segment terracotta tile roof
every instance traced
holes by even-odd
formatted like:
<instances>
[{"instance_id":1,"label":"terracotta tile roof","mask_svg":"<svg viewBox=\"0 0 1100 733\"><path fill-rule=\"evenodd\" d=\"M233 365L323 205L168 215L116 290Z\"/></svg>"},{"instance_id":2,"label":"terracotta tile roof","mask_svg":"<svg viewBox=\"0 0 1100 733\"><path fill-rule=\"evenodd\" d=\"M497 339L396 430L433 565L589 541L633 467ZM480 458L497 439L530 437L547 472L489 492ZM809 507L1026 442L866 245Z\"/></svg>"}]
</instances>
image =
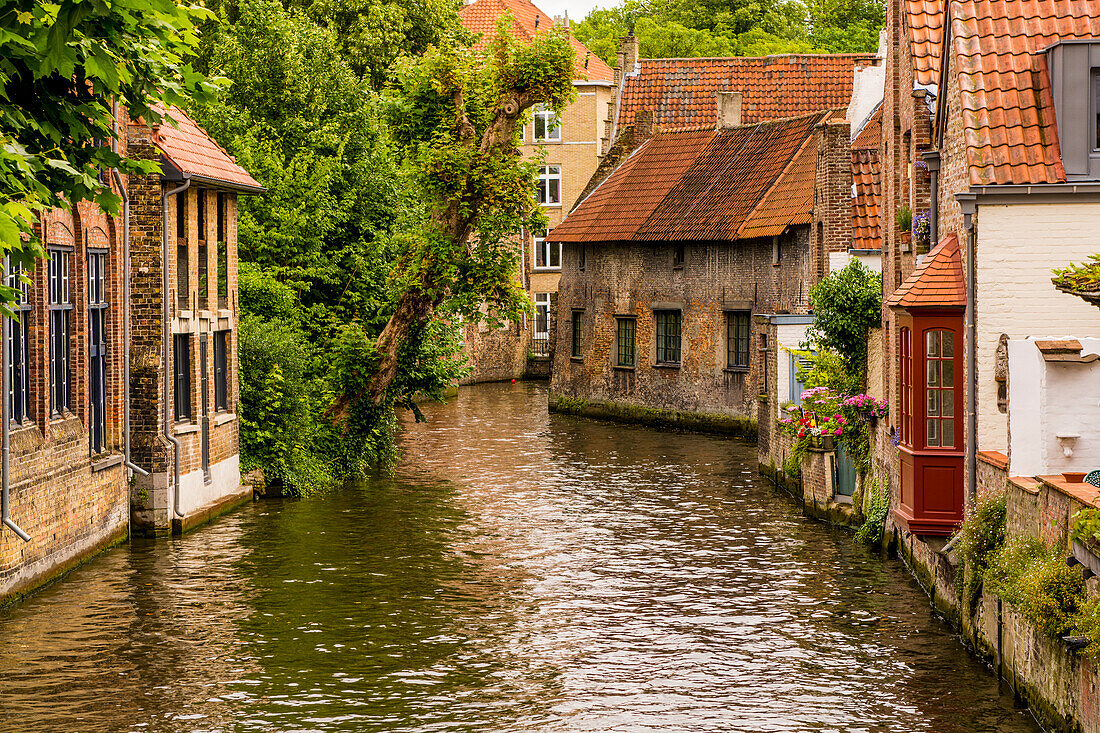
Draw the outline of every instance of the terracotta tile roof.
<instances>
[{"instance_id":1,"label":"terracotta tile roof","mask_svg":"<svg viewBox=\"0 0 1100 733\"><path fill-rule=\"evenodd\" d=\"M853 237L852 248L857 249L881 249L882 243L880 202L881 198L881 184L880 165L878 149L852 149L852 166L854 193L852 214L853 218Z\"/></svg>"},{"instance_id":2,"label":"terracotta tile roof","mask_svg":"<svg viewBox=\"0 0 1100 733\"><path fill-rule=\"evenodd\" d=\"M171 108L167 116L176 121L178 128L167 121L153 128L152 142L160 149L166 160L166 164L189 176L201 178L215 184L219 183L231 188L260 192L266 190L197 124L184 112L177 108Z\"/></svg>"},{"instance_id":3,"label":"terracotta tile roof","mask_svg":"<svg viewBox=\"0 0 1100 733\"><path fill-rule=\"evenodd\" d=\"M1065 181L1058 142L1052 97L1044 50L1058 40L1100 37L1100 0L952 0L951 7L950 49L959 74L962 116L971 183L976 185L1053 183Z\"/></svg>"},{"instance_id":4,"label":"terracotta tile roof","mask_svg":"<svg viewBox=\"0 0 1100 733\"><path fill-rule=\"evenodd\" d=\"M498 19L509 12L514 18L513 27L516 37L527 42L532 41L538 33L547 31L554 26L554 17L541 10L528 0L476 0L458 10L460 22L466 29L482 36L474 48L481 50L494 35ZM615 71L574 37L570 35L571 42L576 52L575 79L613 82Z\"/></svg>"},{"instance_id":5,"label":"terracotta tile roof","mask_svg":"<svg viewBox=\"0 0 1100 733\"><path fill-rule=\"evenodd\" d=\"M956 234L949 234L925 256L923 261L887 301L888 306L898 308L943 307L966 307L966 292L958 238Z\"/></svg>"},{"instance_id":6,"label":"terracotta tile roof","mask_svg":"<svg viewBox=\"0 0 1100 733\"><path fill-rule=\"evenodd\" d=\"M729 91L742 93L742 123L752 124L763 120L785 118L848 105L852 94L854 69L871 65L875 60L875 54L785 55L762 57L663 59L641 59L638 71L625 77L617 124L620 129L632 123L635 113L643 109L654 110L656 124L663 128L678 126L714 126L717 120L716 91Z\"/></svg>"},{"instance_id":7,"label":"terracotta tile roof","mask_svg":"<svg viewBox=\"0 0 1100 733\"><path fill-rule=\"evenodd\" d=\"M881 141L882 117L881 103L875 110L851 143L851 150L864 149L878 149Z\"/></svg>"},{"instance_id":8,"label":"terracotta tile roof","mask_svg":"<svg viewBox=\"0 0 1100 733\"><path fill-rule=\"evenodd\" d=\"M906 17L910 33L910 48L916 85L935 86L939 84L939 76L945 4L944 0L906 0Z\"/></svg>"},{"instance_id":9,"label":"terracotta tile roof","mask_svg":"<svg viewBox=\"0 0 1100 733\"><path fill-rule=\"evenodd\" d=\"M804 219L813 202L814 127L827 116L823 113L726 129L661 131L641 146L550 233L550 241L575 242L618 241L732 241L750 236L768 236Z\"/></svg>"}]
</instances>

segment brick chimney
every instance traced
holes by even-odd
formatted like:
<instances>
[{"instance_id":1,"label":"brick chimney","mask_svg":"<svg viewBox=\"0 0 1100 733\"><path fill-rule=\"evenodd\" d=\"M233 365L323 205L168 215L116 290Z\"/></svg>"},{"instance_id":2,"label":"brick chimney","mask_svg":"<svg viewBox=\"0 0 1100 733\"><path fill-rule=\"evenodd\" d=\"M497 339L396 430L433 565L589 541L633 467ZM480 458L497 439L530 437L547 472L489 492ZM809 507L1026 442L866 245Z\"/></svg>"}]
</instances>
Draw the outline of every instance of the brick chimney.
<instances>
[{"instance_id":1,"label":"brick chimney","mask_svg":"<svg viewBox=\"0 0 1100 733\"><path fill-rule=\"evenodd\" d=\"M617 64L618 76L634 73L638 69L639 49L638 38L632 32L628 35L620 38L620 44L617 53Z\"/></svg>"},{"instance_id":2,"label":"brick chimney","mask_svg":"<svg viewBox=\"0 0 1100 733\"><path fill-rule=\"evenodd\" d=\"M717 115L717 130L742 125L742 93L736 92L717 91L716 95Z\"/></svg>"}]
</instances>

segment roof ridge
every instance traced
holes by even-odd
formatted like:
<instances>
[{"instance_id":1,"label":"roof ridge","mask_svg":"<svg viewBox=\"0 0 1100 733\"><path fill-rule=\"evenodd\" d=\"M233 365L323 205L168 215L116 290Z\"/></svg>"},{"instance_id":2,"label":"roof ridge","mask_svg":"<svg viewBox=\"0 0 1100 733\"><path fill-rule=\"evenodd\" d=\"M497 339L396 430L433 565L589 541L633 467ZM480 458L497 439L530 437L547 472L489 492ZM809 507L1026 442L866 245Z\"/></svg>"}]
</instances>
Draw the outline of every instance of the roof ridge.
<instances>
[{"instance_id":1,"label":"roof ridge","mask_svg":"<svg viewBox=\"0 0 1100 733\"><path fill-rule=\"evenodd\" d=\"M835 54L831 53L819 53L815 54L809 53L772 54L761 56L722 56L700 57L644 57L638 59L639 63L646 61L687 61L691 62L706 61L759 60L777 58L838 58L843 59L862 58L877 59L877 53L868 52L864 53Z\"/></svg>"}]
</instances>

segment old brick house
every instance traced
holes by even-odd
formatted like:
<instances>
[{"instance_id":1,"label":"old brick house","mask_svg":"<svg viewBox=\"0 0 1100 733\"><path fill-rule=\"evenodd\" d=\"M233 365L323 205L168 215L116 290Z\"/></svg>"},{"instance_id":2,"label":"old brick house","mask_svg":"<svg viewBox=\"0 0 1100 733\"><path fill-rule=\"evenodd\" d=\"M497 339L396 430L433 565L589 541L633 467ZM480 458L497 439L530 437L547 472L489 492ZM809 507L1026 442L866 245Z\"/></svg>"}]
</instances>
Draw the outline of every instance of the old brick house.
<instances>
[{"instance_id":1,"label":"old brick house","mask_svg":"<svg viewBox=\"0 0 1100 733\"><path fill-rule=\"evenodd\" d=\"M547 109L534 109L531 120L524 126L521 153L526 157L546 156L538 171L537 198L549 221L549 229L557 225L571 209L594 172L604 147L603 139L618 82L612 69L574 38L570 38L576 52L574 83L578 97L560 116ZM548 356L553 306L562 267L560 246L547 241L544 232L524 231L517 244L521 252L519 277L535 306L535 317L505 324L496 330L485 321L465 325L464 340L473 371L467 382L499 380L522 377L528 366L528 353L540 357ZM553 18L527 0L476 0L460 9L459 18L467 29L482 36L476 47L481 49L494 32L499 18L510 13L516 38L528 41L568 19Z\"/></svg>"},{"instance_id":2,"label":"old brick house","mask_svg":"<svg viewBox=\"0 0 1100 733\"><path fill-rule=\"evenodd\" d=\"M561 408L580 404L612 414L646 409L677 420L685 413L712 415L712 421L745 427L756 421L756 400L763 387L759 343L752 316L761 313L806 313L808 289L826 270L830 250L847 250L851 227L851 165L848 124L840 112L819 112L775 121L652 132L650 113L639 114L610 152L587 195L564 222L552 231L549 240L563 244L563 270L558 307L558 343L552 378L551 402ZM715 110L727 122L738 123L740 95L723 94Z\"/></svg>"},{"instance_id":3,"label":"old brick house","mask_svg":"<svg viewBox=\"0 0 1100 733\"><path fill-rule=\"evenodd\" d=\"M0 601L25 592L101 549L127 537L133 516L135 531L179 529L244 496L237 471L236 377L236 195L263 189L182 112L171 111L179 129L167 123L153 130L139 121L120 120L119 146L123 154L160 160L164 175L124 177L107 172L108 185L125 200L122 216L108 217L88 202L42 215L37 229L50 257L28 274L13 319L7 320L9 363L7 400L10 473L9 511L11 522L26 532L26 541L9 531L0 532ZM186 185L183 193L165 199L165 192ZM180 441L180 460L176 463L172 440ZM176 216L183 198L188 198L184 216ZM167 333L176 349L162 350ZM176 267L185 254L187 270Z\"/></svg>"}]
</instances>

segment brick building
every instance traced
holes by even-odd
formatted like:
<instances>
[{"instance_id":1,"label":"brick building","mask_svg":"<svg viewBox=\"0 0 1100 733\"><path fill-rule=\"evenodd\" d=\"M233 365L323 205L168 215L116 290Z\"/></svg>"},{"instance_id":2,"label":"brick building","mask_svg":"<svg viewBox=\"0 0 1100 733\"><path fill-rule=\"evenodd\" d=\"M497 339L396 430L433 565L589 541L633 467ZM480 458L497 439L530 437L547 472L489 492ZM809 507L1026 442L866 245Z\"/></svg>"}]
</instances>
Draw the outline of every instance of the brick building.
<instances>
[{"instance_id":1,"label":"brick building","mask_svg":"<svg viewBox=\"0 0 1100 733\"><path fill-rule=\"evenodd\" d=\"M576 52L574 83L578 98L559 116L549 110L535 109L531 120L524 126L521 153L526 157L546 156L538 174L537 197L548 219L548 229L558 225L577 200L598 165L618 80L610 67L574 38L570 38ZM545 232L524 232L517 243L521 252L519 277L535 306L536 315L495 329L486 321L467 324L464 330L465 347L473 369L467 383L520 378L528 369L528 353L540 360L549 358L552 311L562 267L560 247L546 241ZM466 29L482 35L476 48L482 48L495 31L498 19L511 13L515 37L526 41L568 20L551 17L527 0L476 0L460 9L459 18Z\"/></svg>"},{"instance_id":2,"label":"brick building","mask_svg":"<svg viewBox=\"0 0 1100 733\"><path fill-rule=\"evenodd\" d=\"M851 231L851 163L848 125L841 112L821 112L775 121L738 125L740 94L719 94L715 120L707 127L653 132L651 112L639 113L620 134L584 199L549 238L563 245L563 272L558 299L558 345L552 377L551 402L561 409L580 406L610 414L650 410L681 421L685 415L709 414L713 421L745 428L755 422L757 395L763 390L760 339L751 316L761 313L805 313L809 288L826 271L830 252L847 250Z\"/></svg>"},{"instance_id":3,"label":"brick building","mask_svg":"<svg viewBox=\"0 0 1100 733\"><path fill-rule=\"evenodd\" d=\"M125 200L121 217L108 217L89 202L44 214L36 226L50 258L28 274L14 318L6 321L8 351L9 517L30 539L20 539L15 532L0 532L0 601L23 593L104 548L136 531L176 531L249 494L239 489L237 426L233 410L237 395L236 324L236 195L263 189L181 111L170 111L179 128L168 123L152 129L140 121L120 120L120 153L161 161L164 174L126 177L108 173L108 185ZM165 192L186 185L184 192L165 199ZM184 217L177 217L177 202L187 201ZM164 353L165 333L176 348ZM175 460L173 439L180 441L180 459ZM187 256L186 276L177 266Z\"/></svg>"}]
</instances>

